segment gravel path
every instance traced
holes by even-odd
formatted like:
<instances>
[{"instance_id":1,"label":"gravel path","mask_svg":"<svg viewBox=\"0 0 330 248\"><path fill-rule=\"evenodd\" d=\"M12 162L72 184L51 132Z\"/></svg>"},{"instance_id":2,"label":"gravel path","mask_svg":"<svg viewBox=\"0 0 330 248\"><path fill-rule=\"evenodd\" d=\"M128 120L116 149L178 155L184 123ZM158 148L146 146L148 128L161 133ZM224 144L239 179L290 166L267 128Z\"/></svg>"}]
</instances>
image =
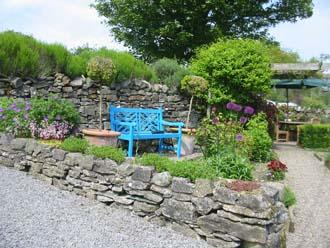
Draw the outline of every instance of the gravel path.
<instances>
[{"instance_id":1,"label":"gravel path","mask_svg":"<svg viewBox=\"0 0 330 248\"><path fill-rule=\"evenodd\" d=\"M295 210L295 232L289 234L287 241L287 248L300 248L304 247L317 248L330 248L330 237L329 233L330 229L330 171L314 156L312 151L304 150L292 145L281 144L276 146L276 151L279 155L281 161L288 165L288 172L286 176L287 183L295 193L297 200L297 206Z\"/></svg>"},{"instance_id":2,"label":"gravel path","mask_svg":"<svg viewBox=\"0 0 330 248\"><path fill-rule=\"evenodd\" d=\"M156 226L139 217L134 216L128 211L106 207L101 204L45 184L28 176L21 172L0 166L0 248L72 248L101 248L105 247L118 248L147 248L156 247L205 248L210 247L205 242L188 238L166 228Z\"/></svg>"}]
</instances>

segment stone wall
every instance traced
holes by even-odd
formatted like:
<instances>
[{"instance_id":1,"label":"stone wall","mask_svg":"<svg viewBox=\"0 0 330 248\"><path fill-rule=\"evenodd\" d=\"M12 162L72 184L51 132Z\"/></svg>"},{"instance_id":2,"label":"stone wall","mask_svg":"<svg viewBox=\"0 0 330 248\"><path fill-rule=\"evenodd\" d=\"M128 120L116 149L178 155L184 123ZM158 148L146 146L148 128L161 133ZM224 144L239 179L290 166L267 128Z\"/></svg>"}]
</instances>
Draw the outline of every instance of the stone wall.
<instances>
[{"instance_id":1,"label":"stone wall","mask_svg":"<svg viewBox=\"0 0 330 248\"><path fill-rule=\"evenodd\" d=\"M102 95L102 117L105 130L110 128L108 105L112 104L123 107L130 107L157 108L162 107L164 115L164 119L171 121L180 121L185 122L189 107L189 97L185 96L176 89L169 89L166 85L152 84L142 80L125 81L120 84L115 84L110 87L102 86L89 78L81 77L71 81L68 77L60 73L58 73L53 76L36 79L30 78L12 78L0 77L0 97L3 96L28 99L34 96L48 96L48 94L55 94L70 101L76 105L81 115L81 128L88 127L98 127L99 123L99 96ZM190 127L196 127L197 123L200 118L201 114L193 111L191 118L191 122Z\"/></svg>"},{"instance_id":2,"label":"stone wall","mask_svg":"<svg viewBox=\"0 0 330 248\"><path fill-rule=\"evenodd\" d=\"M101 159L77 153L71 153L37 143L34 139L13 138L8 135L2 134L0 138L0 165L11 167L24 171L36 178L40 179L61 189L71 191L75 193L104 203L128 209L157 223L161 223L190 236L203 239L215 247L241 247L270 248L285 247L285 224L288 219L288 213L280 199L280 192L274 185L265 183L258 190L238 192L227 187L225 179L214 181L201 179L193 183L184 178L173 177L167 172L157 173L153 167L138 166L128 159L120 165L109 159Z\"/></svg>"}]
</instances>

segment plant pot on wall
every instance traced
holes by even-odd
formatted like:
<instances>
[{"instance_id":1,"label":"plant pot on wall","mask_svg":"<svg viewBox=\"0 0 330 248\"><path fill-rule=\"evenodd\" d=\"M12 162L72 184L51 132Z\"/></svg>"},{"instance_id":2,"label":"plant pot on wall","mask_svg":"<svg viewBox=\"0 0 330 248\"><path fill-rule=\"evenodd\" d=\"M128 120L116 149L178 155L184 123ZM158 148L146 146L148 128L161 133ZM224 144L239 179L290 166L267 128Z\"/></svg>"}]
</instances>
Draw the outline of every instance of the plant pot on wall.
<instances>
[{"instance_id":1,"label":"plant pot on wall","mask_svg":"<svg viewBox=\"0 0 330 248\"><path fill-rule=\"evenodd\" d=\"M91 144L98 146L109 146L116 147L117 145L118 138L120 134L120 132L111 131L107 130L91 129L83 129L82 131L85 137L89 142Z\"/></svg>"},{"instance_id":2,"label":"plant pot on wall","mask_svg":"<svg viewBox=\"0 0 330 248\"><path fill-rule=\"evenodd\" d=\"M182 128L182 136L181 151L181 155L185 156L193 154L195 146L196 134L196 129L190 128ZM170 130L177 131L178 131L178 128L170 128Z\"/></svg>"}]
</instances>

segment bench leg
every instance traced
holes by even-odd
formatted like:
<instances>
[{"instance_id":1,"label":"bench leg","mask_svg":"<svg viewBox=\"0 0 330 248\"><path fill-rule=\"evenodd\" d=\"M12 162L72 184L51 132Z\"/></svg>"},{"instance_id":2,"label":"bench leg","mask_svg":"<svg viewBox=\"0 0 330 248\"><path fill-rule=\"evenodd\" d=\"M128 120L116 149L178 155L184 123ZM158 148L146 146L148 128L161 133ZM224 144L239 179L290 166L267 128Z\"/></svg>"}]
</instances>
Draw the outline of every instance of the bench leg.
<instances>
[{"instance_id":1,"label":"bench leg","mask_svg":"<svg viewBox=\"0 0 330 248\"><path fill-rule=\"evenodd\" d=\"M176 151L177 151L177 157L179 158L181 154L181 147L182 141L180 136L178 139Z\"/></svg>"},{"instance_id":2,"label":"bench leg","mask_svg":"<svg viewBox=\"0 0 330 248\"><path fill-rule=\"evenodd\" d=\"M160 154L162 154L163 148L163 139L159 139L159 143L158 152Z\"/></svg>"},{"instance_id":3,"label":"bench leg","mask_svg":"<svg viewBox=\"0 0 330 248\"><path fill-rule=\"evenodd\" d=\"M133 157L133 148L134 140L130 140L127 142L129 142L127 155L129 156L127 157L131 157L129 158Z\"/></svg>"}]
</instances>

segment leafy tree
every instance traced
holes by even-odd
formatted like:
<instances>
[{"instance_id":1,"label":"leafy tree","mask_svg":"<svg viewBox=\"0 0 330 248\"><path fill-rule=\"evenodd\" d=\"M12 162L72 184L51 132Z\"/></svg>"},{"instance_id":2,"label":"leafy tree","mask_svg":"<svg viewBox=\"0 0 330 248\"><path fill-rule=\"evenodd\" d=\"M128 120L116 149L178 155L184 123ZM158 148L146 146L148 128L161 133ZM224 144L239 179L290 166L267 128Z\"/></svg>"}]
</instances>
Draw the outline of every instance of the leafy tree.
<instances>
[{"instance_id":1,"label":"leafy tree","mask_svg":"<svg viewBox=\"0 0 330 248\"><path fill-rule=\"evenodd\" d=\"M128 46L136 53L144 56L146 59L167 57L187 60L193 55L193 51L198 47L204 44L208 44L215 41L220 37L243 37L256 38L267 37L268 33L268 28L282 22L295 22L299 19L309 18L312 14L312 0L263 0L259 1L251 0L237 0L233 1L215 0L174 0L153 0L149 1L131 0L95 0L94 6L100 15L106 18L106 23L110 28L116 39L123 42Z\"/></svg>"},{"instance_id":2,"label":"leafy tree","mask_svg":"<svg viewBox=\"0 0 330 248\"><path fill-rule=\"evenodd\" d=\"M209 89L211 92L211 97L208 101L212 104L223 104L232 101L242 104L250 104L252 94L264 93L271 87L271 77L272 73L269 64L269 60L265 46L260 42L247 39L246 40L238 39L234 40L220 40L209 47L205 47L198 50L196 58L192 60L191 69L194 74L201 76L209 82ZM207 91L205 91L205 99L207 99Z\"/></svg>"},{"instance_id":3,"label":"leafy tree","mask_svg":"<svg viewBox=\"0 0 330 248\"><path fill-rule=\"evenodd\" d=\"M266 45L267 49L267 52L270 58L271 63L297 63L301 62L301 60L298 53L289 50L285 50L281 49L279 45L275 44Z\"/></svg>"}]
</instances>

